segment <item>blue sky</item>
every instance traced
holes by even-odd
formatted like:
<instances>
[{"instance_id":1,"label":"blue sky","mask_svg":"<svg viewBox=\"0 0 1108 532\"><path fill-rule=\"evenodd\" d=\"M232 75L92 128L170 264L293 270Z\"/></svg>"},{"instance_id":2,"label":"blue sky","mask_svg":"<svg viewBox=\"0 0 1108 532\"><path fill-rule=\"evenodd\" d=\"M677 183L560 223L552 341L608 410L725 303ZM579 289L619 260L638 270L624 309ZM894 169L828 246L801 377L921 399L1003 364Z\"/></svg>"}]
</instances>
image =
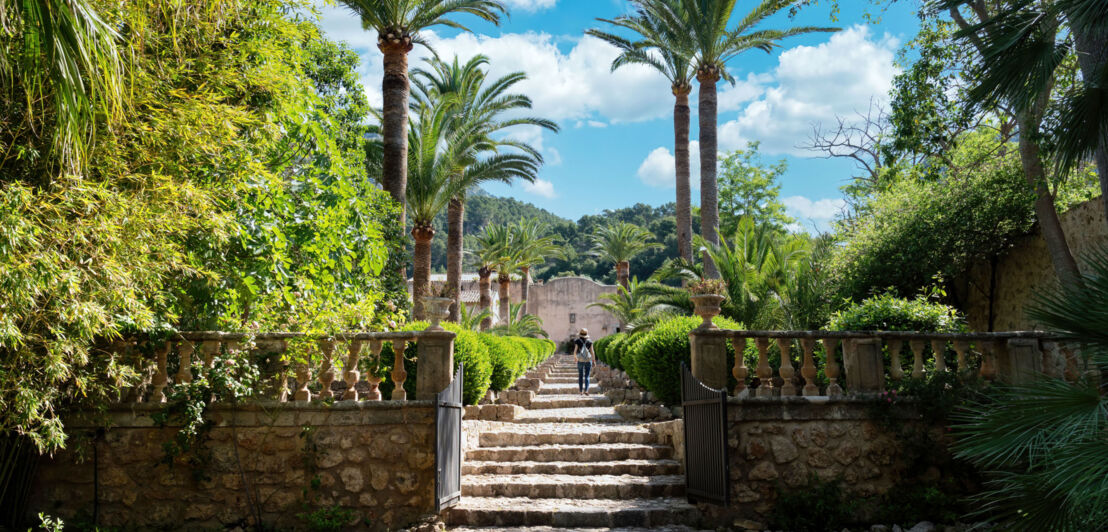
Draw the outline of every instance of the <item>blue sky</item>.
<instances>
[{"instance_id":1,"label":"blue sky","mask_svg":"<svg viewBox=\"0 0 1108 532\"><path fill-rule=\"evenodd\" d=\"M529 78L516 87L533 98L535 114L556 120L563 128L556 134L535 129L519 129L513 135L530 141L542 150L547 161L536 184L496 185L485 187L491 193L527 201L570 219L640 202L655 205L673 201L672 120L673 97L663 76L640 66L608 71L615 49L584 34L585 29L601 26L596 17L612 18L629 11L627 0L506 0L511 15L499 27L462 17L475 33L466 34L447 28L436 28L425 35L441 57L488 55L493 76L523 70ZM781 195L789 211L805 229L824 229L843 204L839 189L853 173L853 165L842 159L827 160L801 148L816 125L833 126L837 116L850 118L888 100L896 52L919 31L912 1L896 2L883 11L864 0L841 0L842 8L833 22L827 5L808 8L791 21L783 13L764 22L763 28L811 25L843 27L841 33L805 35L788 40L771 54L753 50L737 57L728 67L738 82L735 87L720 82L719 143L722 153L758 140L765 160L788 159L789 170L782 180ZM360 72L371 102L380 106L381 53L375 47L376 34L362 30L359 19L341 7L322 5L320 23L329 37L349 43L364 59ZM694 144L693 203L699 203L699 168ZM410 56L410 66L419 65L430 52L418 47ZM739 0L736 11L740 16L757 3L753 0ZM694 88L691 139L698 138ZM866 23L866 11L878 14L878 23Z\"/></svg>"}]
</instances>

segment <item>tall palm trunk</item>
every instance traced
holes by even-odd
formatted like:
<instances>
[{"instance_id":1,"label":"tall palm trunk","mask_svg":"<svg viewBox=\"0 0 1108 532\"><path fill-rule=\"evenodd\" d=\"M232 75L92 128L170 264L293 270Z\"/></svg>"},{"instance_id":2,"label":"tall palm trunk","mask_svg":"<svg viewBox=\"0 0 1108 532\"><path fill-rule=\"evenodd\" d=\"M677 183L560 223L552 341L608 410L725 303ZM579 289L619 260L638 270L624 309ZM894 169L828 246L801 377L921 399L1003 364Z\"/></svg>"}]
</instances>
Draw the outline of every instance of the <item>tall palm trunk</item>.
<instances>
[{"instance_id":1,"label":"tall palm trunk","mask_svg":"<svg viewBox=\"0 0 1108 532\"><path fill-rule=\"evenodd\" d=\"M408 112L409 102L409 85L407 55L412 48L411 42L401 41L389 41L379 35L378 46L384 55L384 73L382 83L383 105L382 130L383 153L381 182L383 187L401 207L399 216L398 225L402 228L406 226L406 209ZM401 279L406 278L407 265L401 264ZM423 303L414 297L413 302L421 307Z\"/></svg>"},{"instance_id":2,"label":"tall palm trunk","mask_svg":"<svg viewBox=\"0 0 1108 532\"><path fill-rule=\"evenodd\" d=\"M460 317L461 285L463 245L464 199L455 196L448 205L448 231L447 254L447 285L452 292L454 300L450 308L449 321L458 322Z\"/></svg>"},{"instance_id":3,"label":"tall palm trunk","mask_svg":"<svg viewBox=\"0 0 1108 532\"><path fill-rule=\"evenodd\" d=\"M508 273L503 271L498 274L499 292L499 317L502 324L506 324L509 320L510 306L510 277Z\"/></svg>"},{"instance_id":4,"label":"tall palm trunk","mask_svg":"<svg viewBox=\"0 0 1108 532\"><path fill-rule=\"evenodd\" d=\"M1033 138L1033 132L1037 131L1037 122L1030 119L1027 112L1021 112L1016 114L1020 130L1018 145L1025 178L1036 194L1035 207L1037 220L1056 274L1063 285L1080 281L1080 274L1075 260L1070 251L1047 180L1039 145Z\"/></svg>"},{"instance_id":5,"label":"tall palm trunk","mask_svg":"<svg viewBox=\"0 0 1108 532\"><path fill-rule=\"evenodd\" d=\"M529 276L530 266L523 266L521 269L522 278L520 281L520 289L521 299L523 306L523 313L527 315L528 299L529 294L530 274Z\"/></svg>"},{"instance_id":6,"label":"tall palm trunk","mask_svg":"<svg viewBox=\"0 0 1108 532\"><path fill-rule=\"evenodd\" d=\"M699 85L699 145L701 168L701 236L707 241L715 244L719 244L718 227L719 223L718 206L717 175L717 89L716 84L720 78L719 69L712 67L703 67L696 72ZM711 258L705 253L703 257L705 275L710 278L719 278L719 272Z\"/></svg>"},{"instance_id":7,"label":"tall palm trunk","mask_svg":"<svg viewBox=\"0 0 1108 532\"><path fill-rule=\"evenodd\" d=\"M676 184L676 213L678 249L680 257L688 261L692 261L691 193L690 188L690 166L689 135L691 114L688 99L692 86L674 86L673 91L675 96L674 117Z\"/></svg>"},{"instance_id":8,"label":"tall palm trunk","mask_svg":"<svg viewBox=\"0 0 1108 532\"><path fill-rule=\"evenodd\" d=\"M485 311L490 309L492 300L491 295L491 278L492 270L482 267L478 269L479 281L479 306L480 310ZM483 318L479 327L483 331L489 329L492 323L491 316Z\"/></svg>"},{"instance_id":9,"label":"tall palm trunk","mask_svg":"<svg viewBox=\"0 0 1108 532\"><path fill-rule=\"evenodd\" d=\"M435 231L430 225L424 226L418 225L412 229L411 233L415 242L413 260L413 319L418 320L426 320L426 312L424 307L423 298L429 293L429 281L431 266L431 244Z\"/></svg>"},{"instance_id":10,"label":"tall palm trunk","mask_svg":"<svg viewBox=\"0 0 1108 532\"><path fill-rule=\"evenodd\" d=\"M1108 83L1108 27L1100 26L1071 24L1071 31L1073 35L1078 61L1085 83ZM1102 194L1101 200L1104 204L1106 217L1104 222L1108 223L1108 134L1103 128L1094 155ZM1108 90L1108 86L1101 85L1101 90ZM1069 14L1070 20L1075 20L1074 14Z\"/></svg>"},{"instance_id":11,"label":"tall palm trunk","mask_svg":"<svg viewBox=\"0 0 1108 532\"><path fill-rule=\"evenodd\" d=\"M629 261L621 261L616 264L617 282L625 289L629 289Z\"/></svg>"}]
</instances>

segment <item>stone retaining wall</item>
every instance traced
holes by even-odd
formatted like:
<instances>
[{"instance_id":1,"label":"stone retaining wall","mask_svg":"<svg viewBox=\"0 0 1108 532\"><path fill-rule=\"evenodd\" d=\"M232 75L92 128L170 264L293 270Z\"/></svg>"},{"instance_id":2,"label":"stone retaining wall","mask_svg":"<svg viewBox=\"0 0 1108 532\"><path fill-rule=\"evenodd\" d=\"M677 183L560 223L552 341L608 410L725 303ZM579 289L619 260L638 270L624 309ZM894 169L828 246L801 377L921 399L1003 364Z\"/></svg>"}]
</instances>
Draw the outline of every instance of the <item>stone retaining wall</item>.
<instances>
[{"instance_id":1,"label":"stone retaining wall","mask_svg":"<svg viewBox=\"0 0 1108 532\"><path fill-rule=\"evenodd\" d=\"M944 464L938 463L922 474L922 479L909 479L908 465L903 458L903 443L890 431L872 420L870 408L873 399L776 397L772 398L729 398L728 421L731 503L728 508L710 505L699 505L706 516L718 526L748 526L765 523L781 490L803 490L814 477L824 481L838 480L850 496L862 498L883 495L900 483L912 480L936 480L942 476ZM914 423L911 411L904 410L894 413L901 423ZM681 430L676 422L667 432ZM932 433L942 440L941 428Z\"/></svg>"},{"instance_id":2,"label":"stone retaining wall","mask_svg":"<svg viewBox=\"0 0 1108 532\"><path fill-rule=\"evenodd\" d=\"M306 528L306 520L297 514L337 505L354 512L348 530L383 530L406 526L434 513L434 413L430 401L377 401L371 402L303 403L274 403L240 406L234 413L226 406L215 407L209 416L215 423L198 467L179 459L167 466L163 446L175 437L178 427L155 428L150 414L160 411L160 405L138 404L107 413L107 430L98 438L80 436L94 433L99 423L70 419L66 427L76 436L69 449L42 461L30 499L31 514L41 512L64 518L69 523L90 522L95 509L101 526L135 529L206 529L254 525L251 507L259 508L263 526L285 530Z\"/></svg>"}]
</instances>

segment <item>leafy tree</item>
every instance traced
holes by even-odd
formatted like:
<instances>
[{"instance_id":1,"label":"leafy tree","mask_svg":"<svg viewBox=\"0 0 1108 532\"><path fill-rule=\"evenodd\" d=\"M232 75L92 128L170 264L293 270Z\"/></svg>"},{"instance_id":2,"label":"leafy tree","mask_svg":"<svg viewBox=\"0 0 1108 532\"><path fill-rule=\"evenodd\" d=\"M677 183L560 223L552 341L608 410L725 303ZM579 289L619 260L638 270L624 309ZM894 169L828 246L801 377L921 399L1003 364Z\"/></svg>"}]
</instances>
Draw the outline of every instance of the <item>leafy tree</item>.
<instances>
[{"instance_id":1,"label":"leafy tree","mask_svg":"<svg viewBox=\"0 0 1108 532\"><path fill-rule=\"evenodd\" d=\"M617 27L636 33L642 39L632 41L614 34L593 29L586 32L617 47L621 54L612 62L612 70L629 65L645 65L659 72L670 82L675 101L673 114L674 132L676 207L676 231L679 255L687 260L692 260L692 239L689 144L690 112L688 97L692 89L693 68L690 58L680 52L679 36L671 33L675 28L663 24L646 10L640 8L634 16L622 16L612 20L597 19Z\"/></svg>"},{"instance_id":2,"label":"leafy tree","mask_svg":"<svg viewBox=\"0 0 1108 532\"><path fill-rule=\"evenodd\" d=\"M782 159L769 167L762 163L758 154L759 142L750 142L745 150L736 150L726 154L721 162L719 196L722 209L720 227L722 234L731 235L737 230L740 218L751 217L758 223L782 231L795 221L785 213L785 206L779 201L780 185L776 182L787 170L787 161Z\"/></svg>"},{"instance_id":3,"label":"leafy tree","mask_svg":"<svg viewBox=\"0 0 1108 532\"><path fill-rule=\"evenodd\" d=\"M796 27L785 30L755 30L756 26L772 15L789 6L791 2L779 0L763 0L728 30L737 0L639 0L635 3L640 6L645 15L654 20L663 33L674 38L670 46L674 53L685 57L693 64L700 87L699 102L699 142L701 169L701 235L706 241L719 244L719 221L717 195L717 83L722 78L734 84L734 79L727 70L727 64L740 53L753 49L769 52L782 40L792 36L821 31L837 31L837 28L810 27ZM718 277L713 264L706 263L709 276Z\"/></svg>"}]
</instances>

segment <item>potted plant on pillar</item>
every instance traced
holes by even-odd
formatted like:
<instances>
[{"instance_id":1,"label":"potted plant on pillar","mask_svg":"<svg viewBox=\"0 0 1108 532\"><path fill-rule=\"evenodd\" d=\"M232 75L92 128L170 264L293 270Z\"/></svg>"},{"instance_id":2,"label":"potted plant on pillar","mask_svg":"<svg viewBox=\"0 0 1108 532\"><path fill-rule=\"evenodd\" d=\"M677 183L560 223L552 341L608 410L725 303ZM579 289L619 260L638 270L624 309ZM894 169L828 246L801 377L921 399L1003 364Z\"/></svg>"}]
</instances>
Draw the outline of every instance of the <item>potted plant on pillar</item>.
<instances>
[{"instance_id":1,"label":"potted plant on pillar","mask_svg":"<svg viewBox=\"0 0 1108 532\"><path fill-rule=\"evenodd\" d=\"M688 287L690 298L694 304L694 314L700 317L704 320L699 329L712 329L717 328L711 320L721 313L721 305L724 300L727 288L726 282L720 279L704 279L691 283Z\"/></svg>"}]
</instances>

